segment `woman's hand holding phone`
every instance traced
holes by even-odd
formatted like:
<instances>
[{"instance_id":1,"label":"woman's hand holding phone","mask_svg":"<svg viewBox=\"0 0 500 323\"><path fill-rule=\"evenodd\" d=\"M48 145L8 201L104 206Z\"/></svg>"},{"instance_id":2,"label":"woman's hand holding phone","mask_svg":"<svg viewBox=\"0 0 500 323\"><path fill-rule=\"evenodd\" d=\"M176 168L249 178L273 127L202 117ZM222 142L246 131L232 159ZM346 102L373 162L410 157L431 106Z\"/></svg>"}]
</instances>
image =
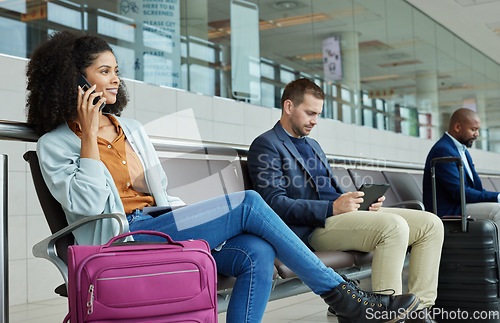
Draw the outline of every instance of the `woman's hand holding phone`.
<instances>
[{"instance_id":1,"label":"woman's hand holding phone","mask_svg":"<svg viewBox=\"0 0 500 323\"><path fill-rule=\"evenodd\" d=\"M85 92L91 88L92 87L90 83L88 81L83 74L80 74L77 81L78 86L82 88L84 92ZM100 96L96 96L92 101L94 105L97 105L101 98ZM100 111L105 107L106 103L104 101L100 101L102 102L99 106L99 111Z\"/></svg>"},{"instance_id":2,"label":"woman's hand holding phone","mask_svg":"<svg viewBox=\"0 0 500 323\"><path fill-rule=\"evenodd\" d=\"M88 136L88 135L97 137L97 132L99 129L99 111L98 106L93 104L92 100L100 94L95 92L95 85L84 92L79 85L78 90L78 105L77 109L78 115L78 122L82 130L82 136Z\"/></svg>"},{"instance_id":3,"label":"woman's hand holding phone","mask_svg":"<svg viewBox=\"0 0 500 323\"><path fill-rule=\"evenodd\" d=\"M97 141L97 134L99 130L99 122L101 114L99 112L99 106L105 102L105 98L101 98L96 104L93 103L95 98L103 94L99 92L95 92L95 85L85 91L78 85L78 105L77 109L78 119L82 132L81 143L81 158L88 158L98 160L100 160L100 158Z\"/></svg>"}]
</instances>

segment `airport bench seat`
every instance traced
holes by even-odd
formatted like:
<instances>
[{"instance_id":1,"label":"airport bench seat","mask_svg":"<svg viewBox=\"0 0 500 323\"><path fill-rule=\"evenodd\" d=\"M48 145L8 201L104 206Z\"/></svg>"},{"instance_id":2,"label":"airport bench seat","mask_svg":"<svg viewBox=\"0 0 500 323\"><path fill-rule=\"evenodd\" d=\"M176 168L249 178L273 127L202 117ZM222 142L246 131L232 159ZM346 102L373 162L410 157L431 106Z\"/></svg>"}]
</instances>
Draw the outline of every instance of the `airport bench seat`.
<instances>
[{"instance_id":1,"label":"airport bench seat","mask_svg":"<svg viewBox=\"0 0 500 323\"><path fill-rule=\"evenodd\" d=\"M210 158L182 157L176 156L172 158L160 158L162 166L167 174L169 180L168 189L169 194L179 197L189 204L198 202L219 196L225 194L252 189L252 185L248 173L248 169L246 161L241 159L237 156L233 156L235 160ZM354 266L366 265L371 263L372 253L365 253L357 251L325 251L321 252L314 252L325 265L334 269L348 268ZM276 258L275 265L275 274L284 279L296 277L296 275L280 261ZM223 282L226 283L226 278L225 276Z\"/></svg>"},{"instance_id":2,"label":"airport bench seat","mask_svg":"<svg viewBox=\"0 0 500 323\"><path fill-rule=\"evenodd\" d=\"M161 164L168 176L168 194L182 198L188 205L225 194L251 189L252 185L248 173L246 161L238 154L224 157L208 155L206 150L202 152L192 152L184 155L174 154L170 157L159 152ZM325 265L353 278L362 278L369 277L371 270L372 253L368 253L356 251L323 251L315 253ZM60 229L64 230L68 225L61 207L50 194L44 182L39 169L38 160L34 151L25 153L25 159L30 163L30 167L39 199L52 232L56 234ZM296 275L280 261L276 258L275 265L273 294L280 285L285 286L277 294L274 299L288 296L307 291L307 287L297 279ZM67 247L74 243L72 235L67 233L60 241L55 242L55 249L60 250L48 255L40 255L45 252L47 242L42 246L37 245L37 256L49 259L54 263L58 261L64 265ZM353 191L359 184L352 175L351 169L335 168L334 172L341 187L347 191ZM227 301L236 278L218 274L218 291L221 298ZM373 181L387 181L383 173L379 171L373 171ZM66 289L64 284L57 288L57 293L64 296ZM123 216L117 220L122 221L123 231L127 230L126 218ZM224 311L226 306L220 306L218 311ZM64 278L64 270L57 265ZM294 281L296 285L290 286L289 281ZM399 180L401 184L406 180ZM55 261L49 257L59 259ZM392 189L397 190L397 186Z\"/></svg>"}]
</instances>

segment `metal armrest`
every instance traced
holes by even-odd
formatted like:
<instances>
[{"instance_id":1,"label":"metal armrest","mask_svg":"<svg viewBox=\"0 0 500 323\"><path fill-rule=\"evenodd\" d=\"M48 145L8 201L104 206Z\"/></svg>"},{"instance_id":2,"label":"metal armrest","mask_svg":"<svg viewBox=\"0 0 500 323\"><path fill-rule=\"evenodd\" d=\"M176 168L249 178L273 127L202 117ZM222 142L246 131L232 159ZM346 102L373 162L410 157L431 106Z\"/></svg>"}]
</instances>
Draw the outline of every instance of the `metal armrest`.
<instances>
[{"instance_id":1,"label":"metal armrest","mask_svg":"<svg viewBox=\"0 0 500 323\"><path fill-rule=\"evenodd\" d=\"M117 220L120 226L120 230L119 234L121 234L129 231L128 221L125 215L116 213L112 213L108 214L103 214L87 217L68 226L62 229L43 240L34 245L32 249L32 252L35 257L47 259L55 265L63 277L66 287L68 283L68 266L57 256L56 249L56 241L62 237L72 233L73 231L86 224L91 222L108 218L112 218Z\"/></svg>"},{"instance_id":2,"label":"metal armrest","mask_svg":"<svg viewBox=\"0 0 500 323\"><path fill-rule=\"evenodd\" d=\"M418 200L406 200L408 201L404 201L393 204L387 207L402 207L420 210L425 210L424 203Z\"/></svg>"}]
</instances>

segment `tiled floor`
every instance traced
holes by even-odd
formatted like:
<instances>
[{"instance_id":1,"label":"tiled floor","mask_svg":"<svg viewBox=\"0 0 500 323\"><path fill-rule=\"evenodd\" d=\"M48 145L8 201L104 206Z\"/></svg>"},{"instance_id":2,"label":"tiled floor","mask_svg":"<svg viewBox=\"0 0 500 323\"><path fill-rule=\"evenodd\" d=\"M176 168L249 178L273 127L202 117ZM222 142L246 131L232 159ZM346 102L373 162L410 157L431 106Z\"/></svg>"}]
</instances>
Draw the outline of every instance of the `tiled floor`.
<instances>
[{"instance_id":1,"label":"tiled floor","mask_svg":"<svg viewBox=\"0 0 500 323\"><path fill-rule=\"evenodd\" d=\"M290 297L280 300L272 301L268 304L264 318L262 323L281 323L290 322L313 323L326 323L337 322L336 318L331 316L327 316L326 311L327 307L320 297L311 292L295 296ZM10 323L56 323L62 321L67 312L67 299L63 298L56 299L24 305L10 306ZM219 315L219 323L225 323L225 312Z\"/></svg>"},{"instance_id":2,"label":"tiled floor","mask_svg":"<svg viewBox=\"0 0 500 323\"><path fill-rule=\"evenodd\" d=\"M290 322L313 323L325 323L338 322L336 317L331 316L327 316L327 306L321 298L313 293L309 292L301 295L289 297L279 300L269 302L262 323L283 323ZM219 316L219 323L225 323L225 313L221 313Z\"/></svg>"}]
</instances>

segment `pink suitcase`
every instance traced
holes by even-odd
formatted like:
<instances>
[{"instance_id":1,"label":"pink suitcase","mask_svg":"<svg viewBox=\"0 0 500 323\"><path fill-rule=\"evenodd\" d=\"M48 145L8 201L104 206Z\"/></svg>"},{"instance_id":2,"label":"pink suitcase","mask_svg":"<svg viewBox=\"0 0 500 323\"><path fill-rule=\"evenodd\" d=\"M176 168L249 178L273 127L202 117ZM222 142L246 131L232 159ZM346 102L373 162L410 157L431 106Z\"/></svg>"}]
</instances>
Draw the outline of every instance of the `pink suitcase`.
<instances>
[{"instance_id":1,"label":"pink suitcase","mask_svg":"<svg viewBox=\"0 0 500 323\"><path fill-rule=\"evenodd\" d=\"M65 320L69 318L71 323L92 322L210 322L217 322L217 313L216 266L207 242L203 240L173 241L167 234L151 231L138 231L120 235L110 240L105 246L70 246L68 250L68 283L69 313ZM164 237L169 243L136 242L115 243L117 240L133 234L146 234Z\"/></svg>"}]
</instances>

